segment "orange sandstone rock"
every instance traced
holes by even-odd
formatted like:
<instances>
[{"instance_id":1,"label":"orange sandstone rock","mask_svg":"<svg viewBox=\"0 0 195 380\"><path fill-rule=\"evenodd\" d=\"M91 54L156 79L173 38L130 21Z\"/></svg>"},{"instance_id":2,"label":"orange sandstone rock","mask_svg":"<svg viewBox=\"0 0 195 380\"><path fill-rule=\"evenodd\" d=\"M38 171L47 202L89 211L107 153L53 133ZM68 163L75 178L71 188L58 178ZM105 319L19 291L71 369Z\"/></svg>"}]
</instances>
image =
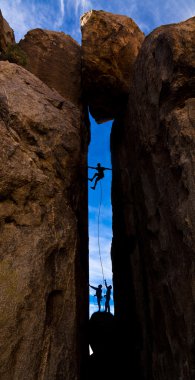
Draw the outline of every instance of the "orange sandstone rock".
<instances>
[{"instance_id":1,"label":"orange sandstone rock","mask_svg":"<svg viewBox=\"0 0 195 380\"><path fill-rule=\"evenodd\" d=\"M18 44L27 55L27 64L26 69L30 71L50 87L56 90L66 99L77 105L81 105L81 49L78 43L74 39L62 32L58 32L39 29L35 29L28 32L25 36Z\"/></svg>"},{"instance_id":2,"label":"orange sandstone rock","mask_svg":"<svg viewBox=\"0 0 195 380\"><path fill-rule=\"evenodd\" d=\"M83 86L83 91L89 105L90 112L95 119L99 123L109 119L113 119L119 112L122 104L126 103L132 81L133 66L141 45L144 39L144 35L132 19L125 16L117 15L102 11L96 11L92 10L84 15L81 20L82 38L82 64Z\"/></svg>"},{"instance_id":3,"label":"orange sandstone rock","mask_svg":"<svg viewBox=\"0 0 195 380\"><path fill-rule=\"evenodd\" d=\"M1 136L0 169L0 296L0 334L1 338L0 351L0 380L17 379L44 379L51 380L55 378L80 379L80 364L82 355L87 356L88 348L87 342L83 343L84 326L88 316L88 288L87 221L86 150L86 132L82 126L79 108L50 88L29 72L19 66L5 62L0 62L0 132Z\"/></svg>"}]
</instances>

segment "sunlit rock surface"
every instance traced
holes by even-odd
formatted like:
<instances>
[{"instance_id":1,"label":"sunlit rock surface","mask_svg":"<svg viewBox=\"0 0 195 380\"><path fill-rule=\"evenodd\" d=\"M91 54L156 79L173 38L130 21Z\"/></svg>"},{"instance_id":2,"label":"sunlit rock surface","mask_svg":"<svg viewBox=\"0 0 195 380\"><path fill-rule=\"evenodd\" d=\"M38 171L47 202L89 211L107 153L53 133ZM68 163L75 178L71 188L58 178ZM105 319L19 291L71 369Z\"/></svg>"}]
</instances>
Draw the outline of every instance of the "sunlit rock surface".
<instances>
[{"instance_id":1,"label":"sunlit rock surface","mask_svg":"<svg viewBox=\"0 0 195 380\"><path fill-rule=\"evenodd\" d=\"M98 123L115 118L122 105L127 101L127 97L132 79L132 68L144 38L144 35L132 19L125 16L117 15L102 11L93 11L84 14L81 20L82 38L82 62L83 90L91 113Z\"/></svg>"},{"instance_id":2,"label":"sunlit rock surface","mask_svg":"<svg viewBox=\"0 0 195 380\"><path fill-rule=\"evenodd\" d=\"M9 45L10 46L13 45L15 42L14 32L13 31L7 22L3 17L1 10L0 11L0 53L5 51Z\"/></svg>"},{"instance_id":3,"label":"sunlit rock surface","mask_svg":"<svg viewBox=\"0 0 195 380\"><path fill-rule=\"evenodd\" d=\"M81 367L83 363L82 356L86 358L88 350L85 328L88 313L87 205L86 172L86 140L87 132L82 123L79 108L48 87L31 73L16 65L0 61L0 128L1 132L0 173L0 282L1 286L0 297L0 376L1 380L52 379L80 379Z\"/></svg>"},{"instance_id":4,"label":"sunlit rock surface","mask_svg":"<svg viewBox=\"0 0 195 380\"><path fill-rule=\"evenodd\" d=\"M184 22L158 28L145 39L136 64L133 81L133 88L130 95L127 112L124 107L124 117L115 121L112 133L113 186L112 191L113 213L113 233L112 255L114 279L115 309L116 314L129 329L129 334L125 336L137 352L142 370L142 379L153 380L176 380L180 379L191 380L195 378L194 356L195 288L195 121L195 49L195 17Z\"/></svg>"},{"instance_id":5,"label":"sunlit rock surface","mask_svg":"<svg viewBox=\"0 0 195 380\"><path fill-rule=\"evenodd\" d=\"M51 88L55 89L66 99L77 105L81 105L81 49L78 43L74 39L62 32L58 32L39 29L35 29L28 32L23 39L19 43L19 47L27 54L27 64L26 68L39 78Z\"/></svg>"}]
</instances>

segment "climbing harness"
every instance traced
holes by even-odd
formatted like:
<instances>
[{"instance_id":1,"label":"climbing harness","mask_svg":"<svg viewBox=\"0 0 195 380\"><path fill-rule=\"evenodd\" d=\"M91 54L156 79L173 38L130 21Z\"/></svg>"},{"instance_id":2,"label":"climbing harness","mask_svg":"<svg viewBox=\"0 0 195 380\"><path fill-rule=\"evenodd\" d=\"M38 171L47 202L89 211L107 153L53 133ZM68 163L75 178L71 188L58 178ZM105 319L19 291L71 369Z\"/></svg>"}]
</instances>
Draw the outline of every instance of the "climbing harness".
<instances>
[{"instance_id":1,"label":"climbing harness","mask_svg":"<svg viewBox=\"0 0 195 380\"><path fill-rule=\"evenodd\" d=\"M91 189L95 190L98 180L99 182L103 177L104 179L104 171L107 170L112 170L112 169L104 167L103 168L99 162L96 167L87 166L89 167L87 168L94 169L98 172L90 179L90 178L87 179L91 181L95 178L96 178L94 186L91 187Z\"/></svg>"}]
</instances>

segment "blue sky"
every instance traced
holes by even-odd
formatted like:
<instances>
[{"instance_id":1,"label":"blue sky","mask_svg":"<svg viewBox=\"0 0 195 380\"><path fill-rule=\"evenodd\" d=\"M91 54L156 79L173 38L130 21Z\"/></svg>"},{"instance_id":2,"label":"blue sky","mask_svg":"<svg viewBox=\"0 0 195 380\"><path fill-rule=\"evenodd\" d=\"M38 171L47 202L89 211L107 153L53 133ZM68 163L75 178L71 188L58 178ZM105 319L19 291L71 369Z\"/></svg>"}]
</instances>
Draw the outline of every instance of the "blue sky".
<instances>
[{"instance_id":1,"label":"blue sky","mask_svg":"<svg viewBox=\"0 0 195 380\"><path fill-rule=\"evenodd\" d=\"M80 29L79 20L81 15L85 12L92 9L102 9L106 11L126 15L134 19L139 26L146 34L156 27L165 24L181 21L193 16L195 13L195 0L0 0L0 7L3 12L4 16L12 26L15 32L17 39L22 37L28 30L38 27L48 29L63 31L80 41Z\"/></svg>"},{"instance_id":2,"label":"blue sky","mask_svg":"<svg viewBox=\"0 0 195 380\"><path fill-rule=\"evenodd\" d=\"M81 41L80 26L80 16L85 12L92 9L102 9L114 13L126 15L133 18L143 32L147 34L160 25L183 21L195 15L195 0L0 0L0 8L4 16L14 30L17 41L22 38L28 30L39 27L40 28L61 31L69 34L79 42ZM100 217L100 242L104 272L109 284L112 280L112 276L110 258L110 247L112 235L111 222L111 218L112 214L110 200L110 194L111 172L106 171L105 178L102 182L103 199ZM89 230L90 242L90 283L96 286L102 281L101 267L99 259L97 236L97 223L99 207L100 193L100 186L96 186L98 188L94 191L89 188L89 218L90 226ZM99 161L105 166L110 167L109 139L110 133L111 123L107 123L103 125L97 125L91 120L92 139L89 151L89 164L94 167ZM90 312L97 309L97 305L94 305L94 291L92 291L90 297ZM93 171L89 171L89 176L93 176Z\"/></svg>"},{"instance_id":3,"label":"blue sky","mask_svg":"<svg viewBox=\"0 0 195 380\"><path fill-rule=\"evenodd\" d=\"M110 255L110 251L112 235L112 229L111 222L112 218L111 199L111 183L112 171L105 171L105 176L101 183L98 183L95 191L90 188L93 185L89 181L89 262L90 267L89 280L90 284L95 285L95 286L103 282L103 274L109 284L112 282L112 275ZM89 166L96 166L99 161L106 168L111 168L110 155L110 133L112 122L105 123L101 125L97 125L91 118L91 143L89 147ZM90 304L90 312L97 310L97 306L94 302L95 298L91 295ZM99 216L99 238L101 257L103 268L103 273L102 275L102 269L99 257L98 234L98 214ZM91 178L96 171L89 169L89 177ZM113 313L113 297L111 303ZM91 294L96 293L92 289Z\"/></svg>"}]
</instances>

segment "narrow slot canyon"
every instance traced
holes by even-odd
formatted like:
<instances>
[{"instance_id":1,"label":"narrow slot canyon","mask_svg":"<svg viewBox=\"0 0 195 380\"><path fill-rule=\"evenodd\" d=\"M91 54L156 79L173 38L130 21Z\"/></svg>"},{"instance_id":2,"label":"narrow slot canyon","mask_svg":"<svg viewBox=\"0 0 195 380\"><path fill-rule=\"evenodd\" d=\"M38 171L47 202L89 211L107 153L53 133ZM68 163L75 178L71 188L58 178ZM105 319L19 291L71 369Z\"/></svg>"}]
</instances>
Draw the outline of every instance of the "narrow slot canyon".
<instances>
[{"instance_id":1,"label":"narrow slot canyon","mask_svg":"<svg viewBox=\"0 0 195 380\"><path fill-rule=\"evenodd\" d=\"M111 194L111 189L112 171L111 164L110 141L110 133L112 122L109 122L98 125L92 117L90 117L91 127L91 136L88 155L88 201L89 223L89 284L96 287L100 284L102 285L101 311L105 310L105 292L106 294L105 279L107 284L112 286L112 272L111 253L112 231L112 217ZM95 295L95 290L91 288L90 295L90 306L89 310L91 315L93 312L98 310L97 298ZM94 185L97 177L93 179L93 176L97 174L97 170L93 169L98 163L106 169L103 171L104 177L97 181L96 187L94 190ZM113 296L112 294L110 304L112 313L114 312L113 303Z\"/></svg>"},{"instance_id":2,"label":"narrow slot canyon","mask_svg":"<svg viewBox=\"0 0 195 380\"><path fill-rule=\"evenodd\" d=\"M16 44L13 31L0 12L0 121L1 139L0 182L0 269L1 291L0 331L1 335L0 356L0 380L113 380L117 379L150 380L193 380L195 376L194 355L194 310L195 298L194 285L195 263L195 148L194 37L195 17L179 23L160 26L146 36L131 18L106 12L92 10L81 17L82 45L64 33L39 28L31 30ZM105 311L106 287L103 288L101 308L99 313L95 291L88 286L106 285L112 285L110 309ZM107 169L94 189L98 164ZM89 344L93 352L90 356Z\"/></svg>"}]
</instances>

